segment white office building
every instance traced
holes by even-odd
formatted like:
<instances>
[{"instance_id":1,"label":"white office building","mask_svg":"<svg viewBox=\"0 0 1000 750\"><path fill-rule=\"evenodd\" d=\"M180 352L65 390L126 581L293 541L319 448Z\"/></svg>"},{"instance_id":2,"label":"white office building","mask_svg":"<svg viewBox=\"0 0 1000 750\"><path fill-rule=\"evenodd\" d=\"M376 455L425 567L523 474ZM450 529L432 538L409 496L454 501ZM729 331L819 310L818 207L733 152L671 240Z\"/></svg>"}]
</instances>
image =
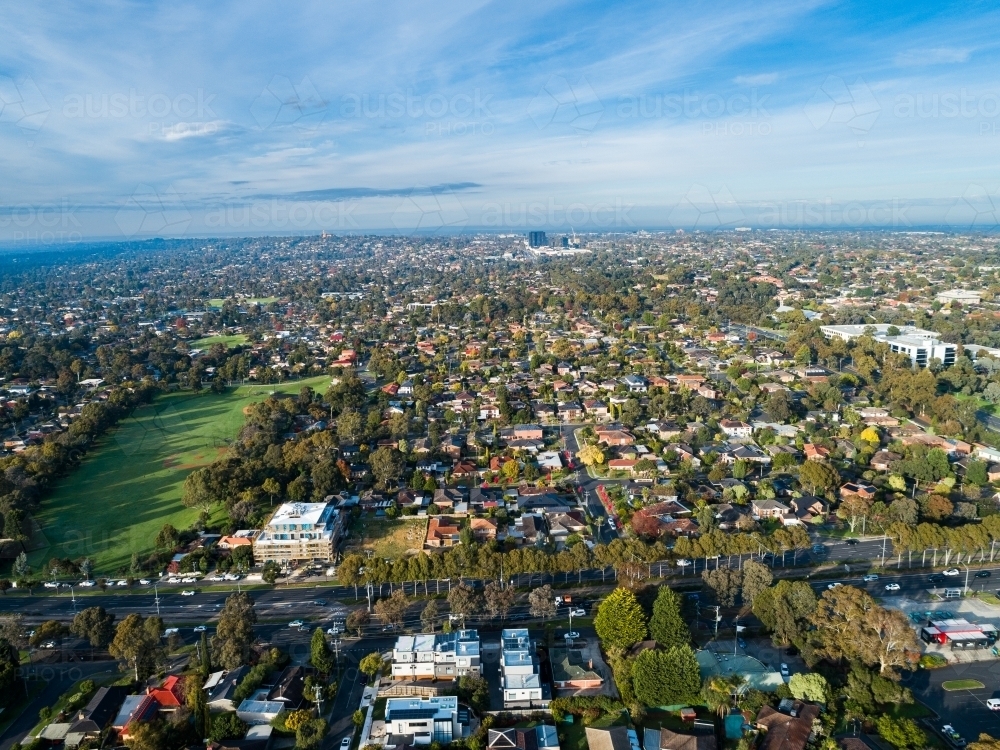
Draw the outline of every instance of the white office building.
<instances>
[{"instance_id":1,"label":"white office building","mask_svg":"<svg viewBox=\"0 0 1000 750\"><path fill-rule=\"evenodd\" d=\"M398 637L392 653L391 675L394 680L414 680L453 679L468 675L479 675L481 670L479 633L472 628L448 633L407 635Z\"/></svg>"},{"instance_id":2,"label":"white office building","mask_svg":"<svg viewBox=\"0 0 1000 750\"><path fill-rule=\"evenodd\" d=\"M338 509L328 502L315 503L287 503L280 506L253 542L253 551L255 562L261 564L272 561L284 565L300 562L321 561L328 562L334 559L335 546L341 531L343 517Z\"/></svg>"},{"instance_id":3,"label":"white office building","mask_svg":"<svg viewBox=\"0 0 1000 750\"><path fill-rule=\"evenodd\" d=\"M874 324L872 325L832 325L820 327L821 332L829 338L840 338L846 341L850 341L864 335L870 335L877 341L888 344L891 351L904 354L909 357L914 366L925 367L935 358L945 366L950 366L955 363L957 355L957 345L940 341L940 334L913 326L893 326L889 324Z\"/></svg>"},{"instance_id":4,"label":"white office building","mask_svg":"<svg viewBox=\"0 0 1000 750\"><path fill-rule=\"evenodd\" d=\"M396 745L401 744L428 745L435 741L445 745L463 737L463 727L468 725L467 713L459 709L457 696L436 696L417 698L389 698L386 703L385 718L386 734L390 736L388 744Z\"/></svg>"},{"instance_id":5,"label":"white office building","mask_svg":"<svg viewBox=\"0 0 1000 750\"><path fill-rule=\"evenodd\" d=\"M549 686L542 683L539 670L539 665L534 646L525 627L517 629L506 629L502 630L501 653L501 678L505 708L525 707L530 708L547 706L550 698Z\"/></svg>"}]
</instances>

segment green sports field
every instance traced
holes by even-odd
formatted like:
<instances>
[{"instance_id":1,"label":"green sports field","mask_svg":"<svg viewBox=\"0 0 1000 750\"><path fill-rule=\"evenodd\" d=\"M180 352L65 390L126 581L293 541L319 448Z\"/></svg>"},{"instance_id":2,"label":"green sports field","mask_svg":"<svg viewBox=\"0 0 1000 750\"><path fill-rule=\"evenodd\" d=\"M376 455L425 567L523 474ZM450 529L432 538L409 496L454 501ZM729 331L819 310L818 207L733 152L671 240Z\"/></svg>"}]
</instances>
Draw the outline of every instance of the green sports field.
<instances>
[{"instance_id":1,"label":"green sports field","mask_svg":"<svg viewBox=\"0 0 1000 750\"><path fill-rule=\"evenodd\" d=\"M183 507L180 502L183 481L190 471L208 464L225 453L229 441L237 434L244 421L243 408L273 392L295 395L305 385L324 392L329 382L328 375L270 386L243 386L223 394L180 392L158 396L152 404L141 407L102 440L98 447L89 453L77 471L62 480L44 500L35 518L42 530L42 545L29 555L29 561L36 569L53 556L75 559L87 556L94 562L96 574L115 574L119 567L129 565L132 553L149 554L157 531L167 522L182 530L195 520L199 511Z\"/></svg>"},{"instance_id":2,"label":"green sports field","mask_svg":"<svg viewBox=\"0 0 1000 750\"><path fill-rule=\"evenodd\" d=\"M249 305L258 304L263 306L271 303L277 301L278 298L274 297L268 297L264 298L243 298L238 300L239 304L244 305ZM215 308L222 308L226 300L221 298L213 298L208 301L209 306Z\"/></svg>"},{"instance_id":3,"label":"green sports field","mask_svg":"<svg viewBox=\"0 0 1000 750\"><path fill-rule=\"evenodd\" d=\"M248 338L242 334L234 334L232 335L219 335L211 336L189 342L190 348L208 348L215 344L224 344L228 349L248 343Z\"/></svg>"}]
</instances>

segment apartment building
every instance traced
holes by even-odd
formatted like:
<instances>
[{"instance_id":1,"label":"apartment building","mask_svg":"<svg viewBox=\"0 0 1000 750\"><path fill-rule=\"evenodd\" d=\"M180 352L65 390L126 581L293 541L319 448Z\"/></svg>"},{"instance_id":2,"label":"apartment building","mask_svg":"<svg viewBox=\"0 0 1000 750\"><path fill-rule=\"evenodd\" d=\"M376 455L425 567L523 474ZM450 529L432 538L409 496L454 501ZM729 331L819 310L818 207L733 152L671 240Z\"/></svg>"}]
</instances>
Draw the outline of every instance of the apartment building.
<instances>
[{"instance_id":1,"label":"apartment building","mask_svg":"<svg viewBox=\"0 0 1000 750\"><path fill-rule=\"evenodd\" d=\"M481 674L480 643L478 632L472 628L448 633L407 635L398 637L392 653L391 675L394 680L412 680L455 679L462 676Z\"/></svg>"},{"instance_id":2,"label":"apartment building","mask_svg":"<svg viewBox=\"0 0 1000 750\"><path fill-rule=\"evenodd\" d=\"M534 645L526 628L503 629L501 641L501 678L505 708L542 708L547 706L551 696L548 684L542 683Z\"/></svg>"},{"instance_id":3,"label":"apartment building","mask_svg":"<svg viewBox=\"0 0 1000 750\"><path fill-rule=\"evenodd\" d=\"M328 562L334 559L335 547L342 530L343 516L330 502L314 503L287 503L280 506L253 542L253 552L255 561L260 564L272 561L284 565L315 560Z\"/></svg>"}]
</instances>

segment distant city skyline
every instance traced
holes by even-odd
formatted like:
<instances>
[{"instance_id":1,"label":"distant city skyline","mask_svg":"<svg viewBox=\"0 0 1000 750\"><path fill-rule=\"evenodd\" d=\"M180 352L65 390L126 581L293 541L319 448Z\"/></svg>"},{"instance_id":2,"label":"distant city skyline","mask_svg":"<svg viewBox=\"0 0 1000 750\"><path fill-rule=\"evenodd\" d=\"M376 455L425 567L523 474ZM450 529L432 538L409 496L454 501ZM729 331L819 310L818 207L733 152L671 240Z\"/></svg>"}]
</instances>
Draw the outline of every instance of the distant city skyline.
<instances>
[{"instance_id":1,"label":"distant city skyline","mask_svg":"<svg viewBox=\"0 0 1000 750\"><path fill-rule=\"evenodd\" d=\"M183 1L166 6L111 5L96 10L67 3L0 8L5 37L0 61L0 243L39 246L96 239L334 233L572 232L757 228L877 228L904 231L929 227L992 232L1000 225L1000 82L997 78L999 9L986 4L770 2L672 7L660 4L446 3L417 8L409 4L225 4L209 7Z\"/></svg>"}]
</instances>

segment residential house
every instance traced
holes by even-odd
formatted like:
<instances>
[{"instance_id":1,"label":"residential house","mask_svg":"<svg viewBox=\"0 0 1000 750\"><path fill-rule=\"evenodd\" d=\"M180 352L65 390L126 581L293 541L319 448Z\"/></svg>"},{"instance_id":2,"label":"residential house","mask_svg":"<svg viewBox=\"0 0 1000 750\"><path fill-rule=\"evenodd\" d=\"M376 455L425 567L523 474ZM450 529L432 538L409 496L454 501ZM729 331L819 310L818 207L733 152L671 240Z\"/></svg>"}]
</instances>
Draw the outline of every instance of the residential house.
<instances>
[{"instance_id":1,"label":"residential house","mask_svg":"<svg viewBox=\"0 0 1000 750\"><path fill-rule=\"evenodd\" d=\"M555 726L548 724L540 724L533 727L526 728L494 729L488 730L488 750L559 750L558 733Z\"/></svg>"},{"instance_id":2,"label":"residential house","mask_svg":"<svg viewBox=\"0 0 1000 750\"><path fill-rule=\"evenodd\" d=\"M113 721L112 726L122 740L127 740L130 736L129 729L136 722L142 722L149 721L155 718L160 707L153 697L145 694L139 695L131 695L126 697ZM67 734L67 744L71 737Z\"/></svg>"},{"instance_id":3,"label":"residential house","mask_svg":"<svg viewBox=\"0 0 1000 750\"><path fill-rule=\"evenodd\" d=\"M280 701L257 700L248 698L239 705L236 712L238 718L251 726L270 725L285 709L285 704Z\"/></svg>"},{"instance_id":4,"label":"residential house","mask_svg":"<svg viewBox=\"0 0 1000 750\"><path fill-rule=\"evenodd\" d=\"M751 506L754 516L761 519L775 518L779 519L788 514L790 510L788 506L774 499L764 499L758 498L753 501Z\"/></svg>"},{"instance_id":5,"label":"residential house","mask_svg":"<svg viewBox=\"0 0 1000 750\"><path fill-rule=\"evenodd\" d=\"M391 675L394 680L431 680L440 679L453 680L465 675L479 675L481 670L480 641L477 630L467 629L453 632L399 636L392 653Z\"/></svg>"},{"instance_id":6,"label":"residential house","mask_svg":"<svg viewBox=\"0 0 1000 750\"><path fill-rule=\"evenodd\" d=\"M212 673L202 688L207 691L206 702L211 712L226 712L236 710L237 706L234 702L233 697L237 687L249 670L248 666L241 666L234 670Z\"/></svg>"},{"instance_id":7,"label":"residential house","mask_svg":"<svg viewBox=\"0 0 1000 750\"><path fill-rule=\"evenodd\" d=\"M66 747L74 747L78 746L88 739L98 739L104 729L108 727L117 716L127 696L127 689L122 686L100 687L85 707L77 712L75 716L67 722L66 732L63 736ZM155 715L155 708L151 708L151 715Z\"/></svg>"},{"instance_id":8,"label":"residential house","mask_svg":"<svg viewBox=\"0 0 1000 750\"><path fill-rule=\"evenodd\" d=\"M614 726L605 728L586 727L585 733L588 746L588 750L632 750L632 745L630 741L627 728L623 726Z\"/></svg>"},{"instance_id":9,"label":"residential house","mask_svg":"<svg viewBox=\"0 0 1000 750\"><path fill-rule=\"evenodd\" d=\"M598 428L596 432L598 444L602 443L612 447L631 445L635 442L634 436L624 429Z\"/></svg>"},{"instance_id":10,"label":"residential house","mask_svg":"<svg viewBox=\"0 0 1000 750\"><path fill-rule=\"evenodd\" d=\"M547 706L551 696L548 683L542 683L540 675L539 662L536 656L535 647L526 628L502 629L501 640L501 678L504 708L543 708Z\"/></svg>"},{"instance_id":11,"label":"residential house","mask_svg":"<svg viewBox=\"0 0 1000 750\"><path fill-rule=\"evenodd\" d=\"M622 381L630 393L646 393L648 390L648 381L640 375L630 374L623 377Z\"/></svg>"},{"instance_id":12,"label":"residential house","mask_svg":"<svg viewBox=\"0 0 1000 750\"><path fill-rule=\"evenodd\" d=\"M610 417L610 413L608 407L603 401L592 399L584 402L583 406L586 412L587 416L597 421L607 421Z\"/></svg>"},{"instance_id":13,"label":"residential house","mask_svg":"<svg viewBox=\"0 0 1000 750\"><path fill-rule=\"evenodd\" d=\"M561 422L574 422L582 420L584 415L581 405L575 401L571 401L558 404L558 416Z\"/></svg>"},{"instance_id":14,"label":"residential house","mask_svg":"<svg viewBox=\"0 0 1000 750\"><path fill-rule=\"evenodd\" d=\"M445 548L454 546L460 543L460 527L447 517L434 516L429 519L425 542L425 547L436 548Z\"/></svg>"},{"instance_id":15,"label":"residential house","mask_svg":"<svg viewBox=\"0 0 1000 750\"><path fill-rule=\"evenodd\" d=\"M873 455L870 461L871 467L876 470L885 472L890 470L891 465L902 458L899 454L894 453L890 451L880 450Z\"/></svg>"},{"instance_id":16,"label":"residential house","mask_svg":"<svg viewBox=\"0 0 1000 750\"><path fill-rule=\"evenodd\" d=\"M477 542L486 542L496 539L497 535L497 522L491 518L479 517L473 517L470 521L470 528Z\"/></svg>"},{"instance_id":17,"label":"residential house","mask_svg":"<svg viewBox=\"0 0 1000 750\"><path fill-rule=\"evenodd\" d=\"M765 734L758 750L805 750L813 731L813 724L818 718L820 713L819 706L788 700L787 710L783 711L766 705L761 708L755 720L756 727ZM786 705L786 701L782 701L782 706Z\"/></svg>"},{"instance_id":18,"label":"residential house","mask_svg":"<svg viewBox=\"0 0 1000 750\"><path fill-rule=\"evenodd\" d=\"M295 710L302 706L304 699L304 690L306 670L303 666L291 666L285 668L280 674L275 684L267 694L267 702L276 701L282 703L287 710Z\"/></svg>"},{"instance_id":19,"label":"residential house","mask_svg":"<svg viewBox=\"0 0 1000 750\"><path fill-rule=\"evenodd\" d=\"M731 438L747 438L751 436L752 432L752 426L742 421L724 419L719 422L720 430L726 435Z\"/></svg>"},{"instance_id":20,"label":"residential house","mask_svg":"<svg viewBox=\"0 0 1000 750\"><path fill-rule=\"evenodd\" d=\"M429 745L435 742L446 745L457 739L461 739L468 728L468 715L466 711L460 710L457 696L389 698L386 703L385 712L385 728L389 739L387 743L395 746L404 745Z\"/></svg>"},{"instance_id":21,"label":"residential house","mask_svg":"<svg viewBox=\"0 0 1000 750\"><path fill-rule=\"evenodd\" d=\"M692 733L678 733L666 728L656 729L648 728L644 729L643 744L644 750L716 750L717 746L715 734L711 725L705 726L692 725Z\"/></svg>"},{"instance_id":22,"label":"residential house","mask_svg":"<svg viewBox=\"0 0 1000 750\"><path fill-rule=\"evenodd\" d=\"M842 499L855 495L867 500L872 500L876 497L877 489L873 486L868 484L848 482L840 487L839 492Z\"/></svg>"},{"instance_id":23,"label":"residential house","mask_svg":"<svg viewBox=\"0 0 1000 750\"><path fill-rule=\"evenodd\" d=\"M805 443L803 446L803 453L806 460L817 461L822 461L828 459L830 454L830 450L822 445L811 443Z\"/></svg>"}]
</instances>

